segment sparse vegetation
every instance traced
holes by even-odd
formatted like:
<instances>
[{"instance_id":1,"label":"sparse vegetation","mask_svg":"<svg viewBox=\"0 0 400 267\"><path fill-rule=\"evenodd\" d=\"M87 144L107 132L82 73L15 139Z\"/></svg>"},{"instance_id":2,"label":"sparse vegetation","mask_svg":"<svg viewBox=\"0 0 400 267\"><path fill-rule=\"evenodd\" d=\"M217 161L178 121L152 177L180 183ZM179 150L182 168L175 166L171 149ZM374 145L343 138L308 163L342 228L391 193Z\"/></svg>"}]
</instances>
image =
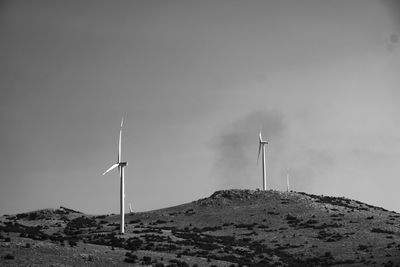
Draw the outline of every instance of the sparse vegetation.
<instances>
[{"instance_id":1,"label":"sparse vegetation","mask_svg":"<svg viewBox=\"0 0 400 267\"><path fill-rule=\"evenodd\" d=\"M36 240L50 242L60 249L82 250L88 243L108 248L103 258L122 252L119 262L157 266L197 266L210 265L220 266L219 261L225 262L225 266L316 266L364 264L380 265L399 262L400 240L400 232L396 226L400 223L400 216L394 213L371 207L363 203L343 198L325 197L292 192L289 196L284 193L271 191L225 190L214 193L211 197L162 211L132 214L127 218L126 235L118 235L119 225L115 217L107 215L89 216L61 209L19 214L5 217L0 224L0 242L11 248L18 246L27 251L41 247L34 244ZM86 252L81 254L81 260L96 262L97 258ZM384 254L375 248L379 247L384 248ZM361 236L359 229L367 229ZM353 257L347 256L353 250ZM196 259L194 262L186 259Z\"/></svg>"},{"instance_id":2,"label":"sparse vegetation","mask_svg":"<svg viewBox=\"0 0 400 267\"><path fill-rule=\"evenodd\" d=\"M379 228L373 228L371 231L371 232L376 233L392 234L394 234L394 233L393 231Z\"/></svg>"},{"instance_id":3,"label":"sparse vegetation","mask_svg":"<svg viewBox=\"0 0 400 267\"><path fill-rule=\"evenodd\" d=\"M147 265L151 264L151 257L148 256L144 256L142 259L142 263Z\"/></svg>"}]
</instances>

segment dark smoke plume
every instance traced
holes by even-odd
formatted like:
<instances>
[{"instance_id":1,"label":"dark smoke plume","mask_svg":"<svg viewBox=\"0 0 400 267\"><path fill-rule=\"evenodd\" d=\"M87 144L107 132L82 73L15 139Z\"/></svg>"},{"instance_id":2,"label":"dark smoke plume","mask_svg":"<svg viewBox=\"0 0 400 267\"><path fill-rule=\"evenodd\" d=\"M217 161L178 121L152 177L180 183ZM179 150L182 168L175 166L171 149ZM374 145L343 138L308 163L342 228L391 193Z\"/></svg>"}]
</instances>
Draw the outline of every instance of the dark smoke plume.
<instances>
[{"instance_id":1,"label":"dark smoke plume","mask_svg":"<svg viewBox=\"0 0 400 267\"><path fill-rule=\"evenodd\" d=\"M283 136L285 128L283 116L280 112L274 111L259 111L250 114L244 118L233 123L216 138L214 146L217 155L217 159L215 167L217 174L221 179L222 186L230 188L249 188L250 183L254 185L255 173L258 169L256 163L257 159L258 141L258 137L259 129L262 128L263 137L276 147L283 147ZM274 156L278 153L276 149L270 149L274 151Z\"/></svg>"},{"instance_id":2,"label":"dark smoke plume","mask_svg":"<svg viewBox=\"0 0 400 267\"><path fill-rule=\"evenodd\" d=\"M281 112L273 110L254 112L239 120L234 122L224 130L216 137L213 147L216 153L216 162L214 168L215 174L218 178L219 186L223 188L246 188L253 189L262 187L261 164L257 165L258 143L258 135L260 127L262 128L263 138L269 142L266 148L267 176L267 188L284 190L286 183L286 172L290 168L291 184L295 190L300 191L312 190L312 187L315 182L320 182L327 178L332 171L335 164L334 159L330 151L322 147L315 147L313 140L303 140L307 142L293 142L293 136L287 121Z\"/></svg>"}]
</instances>

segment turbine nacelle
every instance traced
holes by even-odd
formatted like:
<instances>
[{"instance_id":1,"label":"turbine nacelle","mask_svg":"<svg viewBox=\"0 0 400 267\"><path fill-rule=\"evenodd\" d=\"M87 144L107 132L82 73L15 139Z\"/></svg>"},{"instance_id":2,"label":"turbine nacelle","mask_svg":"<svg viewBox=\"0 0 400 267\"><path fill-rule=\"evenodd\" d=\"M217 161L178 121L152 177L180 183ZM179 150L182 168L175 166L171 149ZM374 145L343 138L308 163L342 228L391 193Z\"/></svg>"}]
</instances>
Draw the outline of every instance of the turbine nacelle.
<instances>
[{"instance_id":1,"label":"turbine nacelle","mask_svg":"<svg viewBox=\"0 0 400 267\"><path fill-rule=\"evenodd\" d=\"M104 175L110 171L117 167L124 167L128 165L128 162L119 162L121 163L116 163L114 164L101 175Z\"/></svg>"},{"instance_id":2,"label":"turbine nacelle","mask_svg":"<svg viewBox=\"0 0 400 267\"><path fill-rule=\"evenodd\" d=\"M259 140L260 144L268 144L268 141L264 141L262 138L262 134L260 129L259 136Z\"/></svg>"}]
</instances>

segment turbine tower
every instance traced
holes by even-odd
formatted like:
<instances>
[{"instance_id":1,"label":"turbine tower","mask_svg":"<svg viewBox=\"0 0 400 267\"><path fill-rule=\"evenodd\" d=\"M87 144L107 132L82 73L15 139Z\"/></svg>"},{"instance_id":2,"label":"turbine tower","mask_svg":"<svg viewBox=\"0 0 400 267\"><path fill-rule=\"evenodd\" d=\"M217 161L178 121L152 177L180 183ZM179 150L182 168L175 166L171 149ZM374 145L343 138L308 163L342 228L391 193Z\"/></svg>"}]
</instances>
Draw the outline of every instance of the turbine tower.
<instances>
[{"instance_id":1,"label":"turbine tower","mask_svg":"<svg viewBox=\"0 0 400 267\"><path fill-rule=\"evenodd\" d=\"M262 137L261 129L260 128L259 139L259 148L257 162L258 163L260 155L261 149L262 151L262 159L263 163L262 167L263 175L263 190L266 191L266 170L265 153L265 145L269 143L268 142L263 140Z\"/></svg>"},{"instance_id":2,"label":"turbine tower","mask_svg":"<svg viewBox=\"0 0 400 267\"><path fill-rule=\"evenodd\" d=\"M121 149L121 139L122 133L123 119L122 117L119 138L118 155L117 162L111 166L111 167L107 170L102 174L104 175L110 171L117 167L120 175L120 233L124 234L124 196L125 198L124 191L124 169L128 164L127 162L123 162L122 160Z\"/></svg>"}]
</instances>

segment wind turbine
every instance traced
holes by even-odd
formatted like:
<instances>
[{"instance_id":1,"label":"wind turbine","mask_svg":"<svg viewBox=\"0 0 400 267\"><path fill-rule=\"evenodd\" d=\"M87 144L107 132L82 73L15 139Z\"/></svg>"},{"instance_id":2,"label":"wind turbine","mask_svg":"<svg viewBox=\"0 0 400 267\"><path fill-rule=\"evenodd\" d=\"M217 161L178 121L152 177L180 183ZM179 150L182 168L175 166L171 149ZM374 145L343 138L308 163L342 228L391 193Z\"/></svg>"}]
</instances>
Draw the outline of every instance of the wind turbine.
<instances>
[{"instance_id":1,"label":"wind turbine","mask_svg":"<svg viewBox=\"0 0 400 267\"><path fill-rule=\"evenodd\" d=\"M286 190L287 188L287 192L290 192L289 177L289 173L287 170L286 178L287 186Z\"/></svg>"},{"instance_id":2,"label":"wind turbine","mask_svg":"<svg viewBox=\"0 0 400 267\"><path fill-rule=\"evenodd\" d=\"M269 143L268 142L263 140L262 137L261 129L260 128L259 139L259 150L258 152L257 165L259 160L261 150L262 148L262 159L263 163L262 167L263 173L263 190L266 191L266 170L265 153L265 145Z\"/></svg>"},{"instance_id":3,"label":"wind turbine","mask_svg":"<svg viewBox=\"0 0 400 267\"><path fill-rule=\"evenodd\" d=\"M104 175L110 171L117 167L120 175L120 231L123 235L124 231L124 196L125 198L124 191L124 169L128 164L127 162L123 162L122 160L121 149L121 138L122 134L123 118L122 118L121 122L121 126L119 135L119 139L118 154L117 163L113 164L110 168L103 173L103 175Z\"/></svg>"}]
</instances>

